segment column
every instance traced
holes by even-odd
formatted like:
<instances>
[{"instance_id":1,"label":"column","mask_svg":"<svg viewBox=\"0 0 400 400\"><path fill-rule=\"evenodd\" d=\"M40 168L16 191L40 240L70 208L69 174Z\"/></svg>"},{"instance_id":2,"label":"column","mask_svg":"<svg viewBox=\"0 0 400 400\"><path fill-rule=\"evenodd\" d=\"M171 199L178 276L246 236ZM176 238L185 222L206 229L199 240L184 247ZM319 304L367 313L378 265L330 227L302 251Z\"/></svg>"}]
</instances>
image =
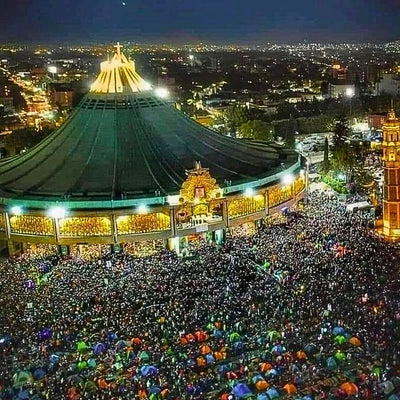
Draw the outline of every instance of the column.
<instances>
[{"instance_id":1,"label":"column","mask_svg":"<svg viewBox=\"0 0 400 400\"><path fill-rule=\"evenodd\" d=\"M113 214L111 216L111 231L114 243L118 243L118 231L117 220L117 216Z\"/></svg>"},{"instance_id":2,"label":"column","mask_svg":"<svg viewBox=\"0 0 400 400\"><path fill-rule=\"evenodd\" d=\"M228 204L228 200L225 199L223 202L223 221L226 227L230 226L229 225L229 219Z\"/></svg>"},{"instance_id":3,"label":"column","mask_svg":"<svg viewBox=\"0 0 400 400\"><path fill-rule=\"evenodd\" d=\"M173 205L170 209L170 223L171 233L172 237L175 237L177 235L176 218L176 209Z\"/></svg>"}]
</instances>

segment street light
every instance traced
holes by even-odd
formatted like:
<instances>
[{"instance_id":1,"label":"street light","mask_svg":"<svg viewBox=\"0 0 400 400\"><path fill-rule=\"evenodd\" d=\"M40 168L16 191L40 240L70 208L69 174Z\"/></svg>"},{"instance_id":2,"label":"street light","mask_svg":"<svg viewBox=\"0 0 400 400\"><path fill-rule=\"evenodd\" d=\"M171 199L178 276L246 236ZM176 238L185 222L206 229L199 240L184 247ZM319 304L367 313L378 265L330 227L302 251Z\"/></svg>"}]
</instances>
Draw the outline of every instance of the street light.
<instances>
[{"instance_id":1,"label":"street light","mask_svg":"<svg viewBox=\"0 0 400 400\"><path fill-rule=\"evenodd\" d=\"M350 116L351 118L352 110L352 97L354 97L355 93L354 88L352 87L347 87L345 93L346 97L349 98L350 112Z\"/></svg>"}]
</instances>

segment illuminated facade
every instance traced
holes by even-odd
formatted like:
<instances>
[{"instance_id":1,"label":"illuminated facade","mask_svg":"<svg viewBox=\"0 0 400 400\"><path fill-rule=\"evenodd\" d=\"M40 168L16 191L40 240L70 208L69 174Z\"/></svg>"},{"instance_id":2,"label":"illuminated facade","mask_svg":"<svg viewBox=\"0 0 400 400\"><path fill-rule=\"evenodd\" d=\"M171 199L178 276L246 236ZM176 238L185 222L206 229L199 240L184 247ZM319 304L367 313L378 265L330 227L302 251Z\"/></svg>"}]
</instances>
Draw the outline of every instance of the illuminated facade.
<instances>
[{"instance_id":1,"label":"illuminated facade","mask_svg":"<svg viewBox=\"0 0 400 400\"><path fill-rule=\"evenodd\" d=\"M382 158L384 170L383 205L383 225L382 232L386 239L396 241L400 240L400 120L396 118L393 108L388 114L387 119L382 128L383 132L383 140L382 144L383 154Z\"/></svg>"},{"instance_id":2,"label":"illuminated facade","mask_svg":"<svg viewBox=\"0 0 400 400\"><path fill-rule=\"evenodd\" d=\"M217 235L221 237L227 229L236 229L242 225L251 224L291 204L301 197L305 187L301 161L297 153L272 144L234 139L220 135L200 125L174 108L136 72L134 63L121 53L121 48L118 44L112 59L101 64L101 72L88 93L66 121L59 129L30 151L0 162L0 240L7 244L38 243L66 246L73 252L83 244L88 246L101 244L124 245L139 252L150 247L142 243L152 241L155 249L160 242L179 250L176 244L183 238L206 235L212 239Z\"/></svg>"}]
</instances>

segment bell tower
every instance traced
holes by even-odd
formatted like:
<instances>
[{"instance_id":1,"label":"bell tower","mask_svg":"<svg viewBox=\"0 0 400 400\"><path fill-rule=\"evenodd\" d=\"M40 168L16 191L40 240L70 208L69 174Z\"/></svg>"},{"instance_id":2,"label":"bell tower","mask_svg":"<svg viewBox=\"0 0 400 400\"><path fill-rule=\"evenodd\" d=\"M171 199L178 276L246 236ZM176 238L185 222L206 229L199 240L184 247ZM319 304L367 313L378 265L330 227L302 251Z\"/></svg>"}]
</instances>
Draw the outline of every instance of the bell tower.
<instances>
[{"instance_id":1,"label":"bell tower","mask_svg":"<svg viewBox=\"0 0 400 400\"><path fill-rule=\"evenodd\" d=\"M393 107L388 113L387 118L383 126L383 140L382 144L383 154L382 158L384 171L383 202L383 227L382 232L386 239L392 241L400 241L400 119L397 119Z\"/></svg>"}]
</instances>

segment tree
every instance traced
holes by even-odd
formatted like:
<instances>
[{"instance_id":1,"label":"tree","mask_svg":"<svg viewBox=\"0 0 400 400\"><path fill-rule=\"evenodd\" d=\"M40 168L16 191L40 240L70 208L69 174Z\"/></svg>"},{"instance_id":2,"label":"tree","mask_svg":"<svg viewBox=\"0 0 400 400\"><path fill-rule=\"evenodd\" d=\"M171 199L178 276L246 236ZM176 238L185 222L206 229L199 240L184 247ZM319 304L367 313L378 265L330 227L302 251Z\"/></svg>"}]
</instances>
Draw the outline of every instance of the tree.
<instances>
[{"instance_id":1,"label":"tree","mask_svg":"<svg viewBox=\"0 0 400 400\"><path fill-rule=\"evenodd\" d=\"M350 130L346 118L342 118L336 123L333 137L332 160L332 165L337 173L343 173L347 183L349 180L349 178L353 176L354 170L357 163L357 152L354 147L350 145L350 141L349 136Z\"/></svg>"},{"instance_id":2,"label":"tree","mask_svg":"<svg viewBox=\"0 0 400 400\"><path fill-rule=\"evenodd\" d=\"M249 120L249 116L247 108L242 106L235 105L227 108L225 112L224 117L229 132L236 132L237 129L243 124Z\"/></svg>"},{"instance_id":3,"label":"tree","mask_svg":"<svg viewBox=\"0 0 400 400\"><path fill-rule=\"evenodd\" d=\"M325 137L324 146L324 155L323 166L323 170L325 173L329 172L330 167L329 154L329 144L328 139L329 138Z\"/></svg>"},{"instance_id":4,"label":"tree","mask_svg":"<svg viewBox=\"0 0 400 400\"><path fill-rule=\"evenodd\" d=\"M239 130L242 136L242 137L268 141L272 141L274 138L273 131L273 127L265 122L261 120L251 120L244 123L240 126Z\"/></svg>"},{"instance_id":5,"label":"tree","mask_svg":"<svg viewBox=\"0 0 400 400\"><path fill-rule=\"evenodd\" d=\"M345 147L349 140L350 129L347 122L346 118L340 118L336 123L334 130L333 139L333 151L335 151L342 147Z\"/></svg>"}]
</instances>

